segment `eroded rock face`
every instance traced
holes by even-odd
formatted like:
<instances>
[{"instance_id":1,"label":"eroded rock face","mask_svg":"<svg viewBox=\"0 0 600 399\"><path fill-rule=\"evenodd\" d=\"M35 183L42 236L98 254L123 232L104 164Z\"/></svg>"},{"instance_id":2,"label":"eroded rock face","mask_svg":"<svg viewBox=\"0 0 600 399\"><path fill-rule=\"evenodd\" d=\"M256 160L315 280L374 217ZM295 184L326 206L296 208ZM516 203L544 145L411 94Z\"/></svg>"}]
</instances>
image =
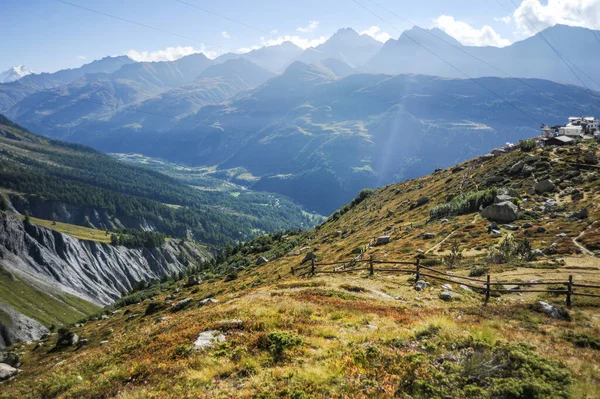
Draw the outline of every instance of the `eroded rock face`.
<instances>
[{"instance_id":1,"label":"eroded rock face","mask_svg":"<svg viewBox=\"0 0 600 399\"><path fill-rule=\"evenodd\" d=\"M536 192L541 194L549 192L552 192L556 190L556 187L554 183L550 180L546 179L539 182L535 185L535 190Z\"/></svg>"},{"instance_id":2,"label":"eroded rock face","mask_svg":"<svg viewBox=\"0 0 600 399\"><path fill-rule=\"evenodd\" d=\"M0 252L4 253L4 259L0 259L0 265L4 266L7 270L47 284L52 283L59 289L79 296L99 305L107 305L120 298L123 292L128 292L137 281L157 279L164 275L183 271L186 267L178 261L174 255L180 252L175 241L170 241L162 248L144 248L134 249L89 241L82 241L49 229L33 225L26 226L14 215L0 214ZM197 252L198 259L208 259L210 254Z\"/></svg>"},{"instance_id":3,"label":"eroded rock face","mask_svg":"<svg viewBox=\"0 0 600 399\"><path fill-rule=\"evenodd\" d=\"M122 293L130 291L134 284L143 280L147 281L157 279L164 275L183 271L186 267L177 260L177 254L181 251L177 243L169 240L163 248L143 248L135 249L88 241L82 241L56 231L34 225L25 226L15 214L0 213L0 267L42 290L52 293L63 292L78 296L88 301L102 306L110 304L121 297ZM0 310L11 323L0 324L0 349L8 345L27 340L38 340L48 330L39 323L5 306L0 305ZM189 244L184 244L187 252L192 254L195 259L202 260L210 259L211 254Z\"/></svg>"}]
</instances>

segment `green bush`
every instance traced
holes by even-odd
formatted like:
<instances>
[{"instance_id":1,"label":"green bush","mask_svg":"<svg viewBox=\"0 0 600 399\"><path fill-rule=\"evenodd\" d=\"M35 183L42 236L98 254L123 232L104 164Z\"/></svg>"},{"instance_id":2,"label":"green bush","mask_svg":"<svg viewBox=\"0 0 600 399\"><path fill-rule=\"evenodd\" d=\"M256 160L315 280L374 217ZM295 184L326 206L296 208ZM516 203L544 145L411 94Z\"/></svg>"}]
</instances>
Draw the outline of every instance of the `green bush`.
<instances>
[{"instance_id":1,"label":"green bush","mask_svg":"<svg viewBox=\"0 0 600 399\"><path fill-rule=\"evenodd\" d=\"M489 272L489 268L480 266L472 267L469 273L469 277L480 277L488 274Z\"/></svg>"},{"instance_id":2,"label":"green bush","mask_svg":"<svg viewBox=\"0 0 600 399\"><path fill-rule=\"evenodd\" d=\"M530 152L534 150L537 146L537 143L535 139L527 139L519 142L519 146L521 151L524 152Z\"/></svg>"},{"instance_id":3,"label":"green bush","mask_svg":"<svg viewBox=\"0 0 600 399\"><path fill-rule=\"evenodd\" d=\"M444 217L462 215L479 211L480 208L493 204L495 198L498 192L497 188L493 187L482 191L475 191L454 197L450 202L436 206L430 210L430 217L433 219L438 219Z\"/></svg>"},{"instance_id":4,"label":"green bush","mask_svg":"<svg viewBox=\"0 0 600 399\"><path fill-rule=\"evenodd\" d=\"M577 333L569 332L564 335L565 339L573 343L577 347L586 348L590 348L596 350L600 350L600 338L596 336L591 336L584 333Z\"/></svg>"},{"instance_id":5,"label":"green bush","mask_svg":"<svg viewBox=\"0 0 600 399\"><path fill-rule=\"evenodd\" d=\"M373 194L374 190L368 188L363 190L348 204L347 204L330 216L327 222L334 221L338 219L343 215L361 203Z\"/></svg>"},{"instance_id":6,"label":"green bush","mask_svg":"<svg viewBox=\"0 0 600 399\"><path fill-rule=\"evenodd\" d=\"M289 332L280 331L276 331L267 334L261 337L258 344L259 348L264 349L269 351L273 357L274 362L278 362L283 359L286 351L303 343L303 340L299 337Z\"/></svg>"}]
</instances>

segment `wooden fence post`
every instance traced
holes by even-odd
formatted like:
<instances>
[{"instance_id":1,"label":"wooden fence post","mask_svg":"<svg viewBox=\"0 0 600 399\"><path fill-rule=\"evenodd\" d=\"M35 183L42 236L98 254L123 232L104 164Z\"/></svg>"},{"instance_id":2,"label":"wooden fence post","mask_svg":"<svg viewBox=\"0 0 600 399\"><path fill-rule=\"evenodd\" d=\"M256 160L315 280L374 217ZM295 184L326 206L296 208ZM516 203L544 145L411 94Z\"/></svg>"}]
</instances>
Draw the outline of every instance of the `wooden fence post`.
<instances>
[{"instance_id":1,"label":"wooden fence post","mask_svg":"<svg viewBox=\"0 0 600 399\"><path fill-rule=\"evenodd\" d=\"M417 258L416 265L416 278L415 283L417 283L419 281L420 277L420 258Z\"/></svg>"},{"instance_id":2,"label":"wooden fence post","mask_svg":"<svg viewBox=\"0 0 600 399\"><path fill-rule=\"evenodd\" d=\"M567 286L567 294L566 303L567 307L571 307L571 296L572 292L573 276L571 275L569 275L569 280Z\"/></svg>"},{"instance_id":3,"label":"wooden fence post","mask_svg":"<svg viewBox=\"0 0 600 399\"><path fill-rule=\"evenodd\" d=\"M373 255L370 256L369 265L369 272L370 276L373 276L374 274L374 266Z\"/></svg>"},{"instance_id":4,"label":"wooden fence post","mask_svg":"<svg viewBox=\"0 0 600 399\"><path fill-rule=\"evenodd\" d=\"M486 286L486 292L485 301L484 305L487 305L489 301L491 292L490 291L490 276L488 273L487 277Z\"/></svg>"},{"instance_id":5,"label":"wooden fence post","mask_svg":"<svg viewBox=\"0 0 600 399\"><path fill-rule=\"evenodd\" d=\"M316 271L315 264L315 260L313 257L311 260L311 274L314 275L315 275Z\"/></svg>"}]
</instances>

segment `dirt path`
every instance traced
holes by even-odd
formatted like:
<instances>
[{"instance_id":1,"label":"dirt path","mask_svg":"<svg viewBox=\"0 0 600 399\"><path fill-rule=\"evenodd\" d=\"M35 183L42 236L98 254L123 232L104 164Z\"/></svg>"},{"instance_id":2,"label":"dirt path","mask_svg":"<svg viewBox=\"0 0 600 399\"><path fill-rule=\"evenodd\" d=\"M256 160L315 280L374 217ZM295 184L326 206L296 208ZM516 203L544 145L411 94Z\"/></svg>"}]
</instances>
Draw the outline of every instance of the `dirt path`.
<instances>
[{"instance_id":1,"label":"dirt path","mask_svg":"<svg viewBox=\"0 0 600 399\"><path fill-rule=\"evenodd\" d=\"M451 237L458 229L456 229L450 233L442 240L438 243L429 249L425 252L426 254L436 249Z\"/></svg>"},{"instance_id":2,"label":"dirt path","mask_svg":"<svg viewBox=\"0 0 600 399\"><path fill-rule=\"evenodd\" d=\"M594 253L590 251L581 244L576 241L583 236L587 230L591 228L593 224L590 224L586 229L581 232L578 236L572 239L572 241L584 254L594 256L596 255Z\"/></svg>"}]
</instances>

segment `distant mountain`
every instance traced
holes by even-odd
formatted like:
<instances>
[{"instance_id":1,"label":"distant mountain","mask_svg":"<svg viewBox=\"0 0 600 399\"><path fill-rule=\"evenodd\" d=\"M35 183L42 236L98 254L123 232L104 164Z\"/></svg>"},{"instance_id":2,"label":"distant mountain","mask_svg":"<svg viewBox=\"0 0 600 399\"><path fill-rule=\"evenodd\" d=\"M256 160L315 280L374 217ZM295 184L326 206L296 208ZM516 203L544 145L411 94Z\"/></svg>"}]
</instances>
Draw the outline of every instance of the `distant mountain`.
<instances>
[{"instance_id":1,"label":"distant mountain","mask_svg":"<svg viewBox=\"0 0 600 399\"><path fill-rule=\"evenodd\" d=\"M272 46L268 46L242 54L230 53L225 54L215 59L215 62L219 63L233 59L242 58L250 61L264 69L277 73L280 73L304 51L302 49L291 42L287 41L278 45Z\"/></svg>"},{"instance_id":2,"label":"distant mountain","mask_svg":"<svg viewBox=\"0 0 600 399\"><path fill-rule=\"evenodd\" d=\"M346 63L338 59L334 58L329 58L312 64L317 68L334 76L340 77L344 77L360 72Z\"/></svg>"},{"instance_id":3,"label":"distant mountain","mask_svg":"<svg viewBox=\"0 0 600 399\"><path fill-rule=\"evenodd\" d=\"M574 84L582 86L581 82L548 45L547 41L569 62L571 67L589 87L596 90L600 89L600 46L595 35L600 38L600 31L594 31L584 28L556 25L532 37L503 48L487 47L463 46L456 40L439 29L428 30L416 27L403 33L398 40L390 39L375 56L366 63L367 69L389 74L410 73L422 73L438 76L466 78L465 74L472 77L495 76L506 77L505 72L514 77L538 78Z\"/></svg>"},{"instance_id":4,"label":"distant mountain","mask_svg":"<svg viewBox=\"0 0 600 399\"><path fill-rule=\"evenodd\" d=\"M330 38L324 43L314 48L307 48L304 52L297 60L309 64L321 61L330 58L335 58L343 61L353 67L365 65L364 64L370 59L380 50L383 45L382 43L365 34L360 35L354 30L349 28L339 30Z\"/></svg>"},{"instance_id":5,"label":"distant mountain","mask_svg":"<svg viewBox=\"0 0 600 399\"><path fill-rule=\"evenodd\" d=\"M0 72L0 83L7 83L15 81L20 79L23 77L33 73L34 72L22 65L20 65L8 69L7 71Z\"/></svg>"},{"instance_id":6,"label":"distant mountain","mask_svg":"<svg viewBox=\"0 0 600 399\"><path fill-rule=\"evenodd\" d=\"M511 103L506 103L471 80L415 75L355 74L341 78L315 65L294 62L282 75L272 78L256 89L239 94L226 103L203 107L160 134L128 135L107 130L90 135L83 130L71 138L111 152L135 152L191 165L216 167L220 170L242 168L256 178L250 184L254 189L280 193L292 197L309 209L325 214L351 199L361 188L379 186L425 174L438 167L444 167L487 152L496 146L537 135L540 123L560 124L573 113L599 114L597 99L583 88L540 80L526 80L529 84L561 101L556 101L511 79L482 78L480 82Z\"/></svg>"},{"instance_id":7,"label":"distant mountain","mask_svg":"<svg viewBox=\"0 0 600 399\"><path fill-rule=\"evenodd\" d=\"M222 102L242 91L256 87L276 75L244 59L233 59L223 63L209 66L212 62L203 55L192 55L172 62L130 64L110 75L103 74L89 75L69 85L29 96L11 108L10 115L31 129L52 137L69 140L74 136L103 135L106 131L123 133L122 141L137 140L138 135L150 132L160 132L173 126L179 118L197 112L201 107Z\"/></svg>"},{"instance_id":8,"label":"distant mountain","mask_svg":"<svg viewBox=\"0 0 600 399\"><path fill-rule=\"evenodd\" d=\"M54 73L29 74L17 81L3 84L0 84L0 113L5 113L18 102L30 95L39 91L50 89L69 84L79 79L83 78L86 74L109 73L115 72L123 66L136 62L125 56L118 57L106 57L100 60L97 60L78 68L62 70Z\"/></svg>"}]
</instances>

